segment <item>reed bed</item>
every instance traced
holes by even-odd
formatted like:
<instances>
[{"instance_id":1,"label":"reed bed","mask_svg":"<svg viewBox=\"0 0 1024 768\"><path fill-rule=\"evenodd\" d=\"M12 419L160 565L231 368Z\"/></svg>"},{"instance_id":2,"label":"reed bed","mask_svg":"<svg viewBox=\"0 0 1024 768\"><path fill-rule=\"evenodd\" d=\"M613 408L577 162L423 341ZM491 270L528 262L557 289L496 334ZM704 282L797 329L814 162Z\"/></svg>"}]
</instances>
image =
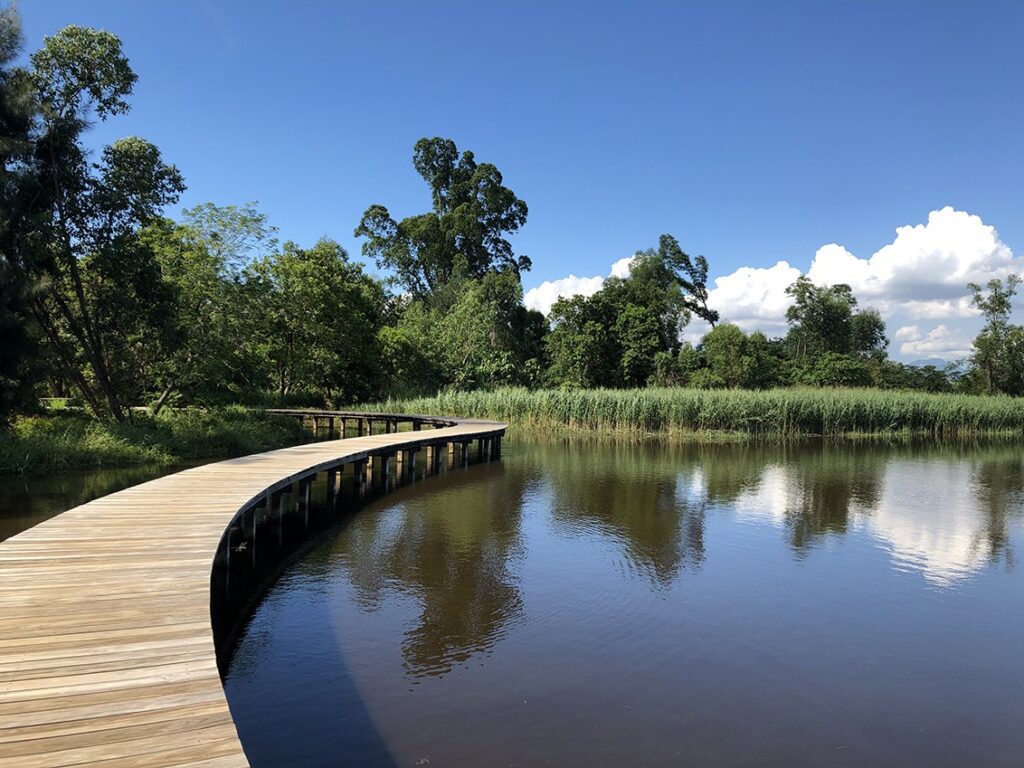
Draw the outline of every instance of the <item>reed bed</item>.
<instances>
[{"instance_id":1,"label":"reed bed","mask_svg":"<svg viewBox=\"0 0 1024 768\"><path fill-rule=\"evenodd\" d=\"M518 428L689 435L699 439L713 439L715 435L766 436L841 436L902 434L947 437L983 435L1024 436L1024 398L859 389L791 388L759 391L670 388L568 390L564 389L532 390L508 388L489 391L440 393L433 397L388 401L359 407L384 411L489 418L505 421Z\"/></svg>"},{"instance_id":2,"label":"reed bed","mask_svg":"<svg viewBox=\"0 0 1024 768\"><path fill-rule=\"evenodd\" d=\"M167 411L156 417L135 412L130 422L120 424L95 420L83 414L59 414L19 417L9 428L0 430L0 474L32 474L70 468L120 467L138 465L168 463L184 460L234 457L296 444L312 438L294 419L236 407L222 409Z\"/></svg>"}]
</instances>

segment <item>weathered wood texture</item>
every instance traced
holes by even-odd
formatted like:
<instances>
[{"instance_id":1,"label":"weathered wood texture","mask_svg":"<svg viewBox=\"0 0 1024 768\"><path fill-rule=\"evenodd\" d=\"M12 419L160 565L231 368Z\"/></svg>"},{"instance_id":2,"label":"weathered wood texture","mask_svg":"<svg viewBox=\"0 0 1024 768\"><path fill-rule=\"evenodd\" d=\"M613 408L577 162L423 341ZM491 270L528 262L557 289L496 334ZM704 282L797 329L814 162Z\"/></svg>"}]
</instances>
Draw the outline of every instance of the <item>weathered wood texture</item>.
<instances>
[{"instance_id":1,"label":"weathered wood texture","mask_svg":"<svg viewBox=\"0 0 1024 768\"><path fill-rule=\"evenodd\" d=\"M503 434L504 424L461 420L451 426L314 443L206 465L147 482L74 508L0 544L0 767L14 768L98 765L107 768L181 766L217 768L249 765L237 736L219 676L210 619L211 567L227 525L242 511L266 494L318 471L400 449Z\"/></svg>"}]
</instances>

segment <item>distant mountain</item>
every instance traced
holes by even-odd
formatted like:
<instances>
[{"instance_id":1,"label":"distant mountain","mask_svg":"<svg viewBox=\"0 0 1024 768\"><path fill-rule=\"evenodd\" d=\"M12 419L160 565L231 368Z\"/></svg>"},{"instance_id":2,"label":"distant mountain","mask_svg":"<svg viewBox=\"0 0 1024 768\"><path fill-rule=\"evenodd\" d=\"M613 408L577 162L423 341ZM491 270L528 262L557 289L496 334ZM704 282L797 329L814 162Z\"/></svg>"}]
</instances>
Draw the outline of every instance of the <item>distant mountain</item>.
<instances>
[{"instance_id":1,"label":"distant mountain","mask_svg":"<svg viewBox=\"0 0 1024 768\"><path fill-rule=\"evenodd\" d=\"M913 367L920 367L933 366L940 370L944 369L949 362L944 359L936 357L934 358L918 359L907 364Z\"/></svg>"}]
</instances>

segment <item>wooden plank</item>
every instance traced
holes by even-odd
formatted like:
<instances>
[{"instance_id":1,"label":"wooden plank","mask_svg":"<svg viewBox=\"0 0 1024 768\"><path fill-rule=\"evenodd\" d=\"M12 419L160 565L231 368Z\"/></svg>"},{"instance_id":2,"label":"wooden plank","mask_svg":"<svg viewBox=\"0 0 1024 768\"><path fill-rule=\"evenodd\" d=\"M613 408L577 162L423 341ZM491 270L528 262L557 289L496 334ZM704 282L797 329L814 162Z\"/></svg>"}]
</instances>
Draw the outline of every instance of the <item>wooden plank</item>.
<instances>
[{"instance_id":1,"label":"wooden plank","mask_svg":"<svg viewBox=\"0 0 1024 768\"><path fill-rule=\"evenodd\" d=\"M135 486L69 510L0 544L0 764L7 768L51 768L92 765L108 768L238 768L248 764L234 727L219 677L209 616L211 568L225 531L245 509L271 493L336 466L421 447L502 435L506 425L493 422L334 411L316 413L321 418L411 422L415 429L313 443L197 467ZM284 411L288 416L312 416L314 412ZM419 431L421 424L438 428Z\"/></svg>"}]
</instances>

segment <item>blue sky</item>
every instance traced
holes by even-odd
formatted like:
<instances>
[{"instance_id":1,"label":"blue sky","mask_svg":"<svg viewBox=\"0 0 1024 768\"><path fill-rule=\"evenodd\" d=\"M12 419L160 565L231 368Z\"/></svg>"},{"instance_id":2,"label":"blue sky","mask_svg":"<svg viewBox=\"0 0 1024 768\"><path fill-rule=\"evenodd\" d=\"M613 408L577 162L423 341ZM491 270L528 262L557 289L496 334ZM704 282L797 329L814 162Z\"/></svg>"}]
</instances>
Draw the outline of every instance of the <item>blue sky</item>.
<instances>
[{"instance_id":1,"label":"blue sky","mask_svg":"<svg viewBox=\"0 0 1024 768\"><path fill-rule=\"evenodd\" d=\"M566 278L607 275L612 264L670 231L690 252L706 254L717 277L733 276L732 288L721 294L742 325L774 327L743 303L767 305L781 274L754 271L741 298L737 269L770 269L780 261L807 271L821 246L836 242L863 261L896 239L896 227L929 224L929 214L947 206L981 220L948 221L917 239L940 249L961 235L969 251L991 226L998 231L997 252L955 255L950 280L1017 271L1024 248L1023 56L1024 2L895 2L537 3L173 2L32 0L20 3L29 51L66 23L103 27L119 35L139 77L132 112L94 130L96 145L130 133L150 138L184 172L189 187L182 204L258 202L284 238L309 243L326 234L360 255L352 230L369 203L385 203L398 218L428 207L428 190L411 167L411 147L420 136L444 135L502 169L506 182L530 207L529 221L513 242L536 266L523 280L527 289ZM874 303L886 303L891 332L914 326L923 339L939 324L958 337L943 353L957 352L974 326L967 310L900 311L908 286L865 290ZM911 299L952 301L950 284L930 292L926 279ZM952 264L945 251L937 259L899 262L924 272ZM830 279L843 272L841 259L818 273ZM865 286L880 285L876 264L864 274Z\"/></svg>"}]
</instances>

